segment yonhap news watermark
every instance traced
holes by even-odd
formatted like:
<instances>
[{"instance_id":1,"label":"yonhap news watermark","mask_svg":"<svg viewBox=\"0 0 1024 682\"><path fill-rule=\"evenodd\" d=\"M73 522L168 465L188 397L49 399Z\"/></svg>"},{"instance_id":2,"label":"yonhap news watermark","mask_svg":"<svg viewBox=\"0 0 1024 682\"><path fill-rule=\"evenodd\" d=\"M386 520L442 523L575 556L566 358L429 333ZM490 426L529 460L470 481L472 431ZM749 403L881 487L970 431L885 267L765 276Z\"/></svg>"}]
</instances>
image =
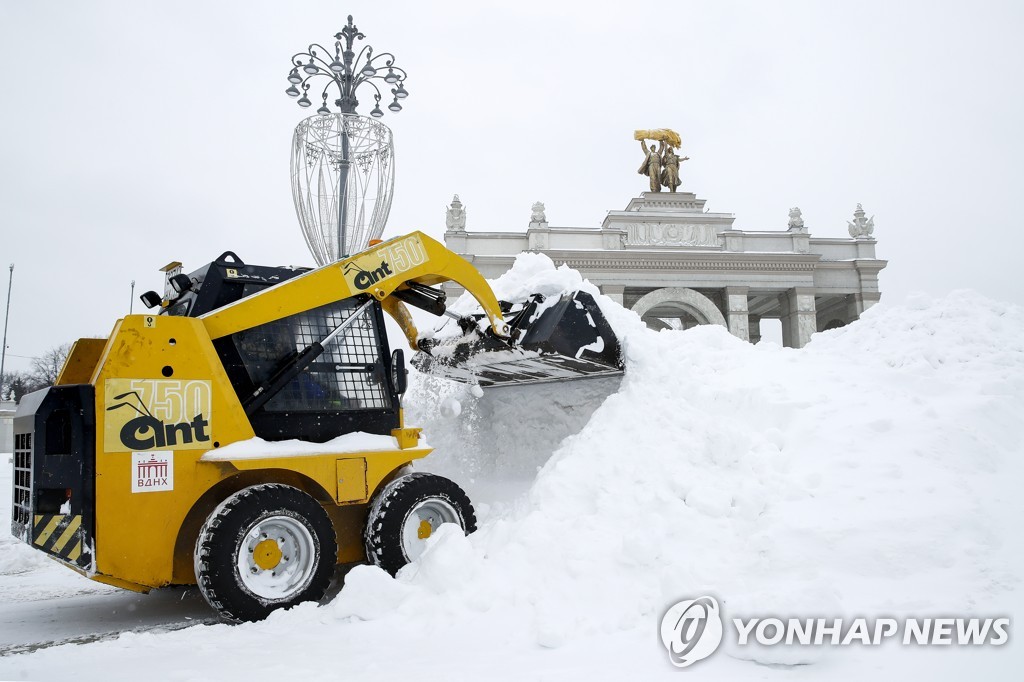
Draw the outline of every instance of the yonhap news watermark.
<instances>
[{"instance_id":1,"label":"yonhap news watermark","mask_svg":"<svg viewBox=\"0 0 1024 682\"><path fill-rule=\"evenodd\" d=\"M667 650L670 662L677 667L687 667L712 655L727 638L738 647L757 645L764 647L781 646L878 646L888 642L898 642L903 645L936 646L1001 646L1009 641L1012 620L1007 617L909 617L901 618L781 617L770 615L751 617L725 618L717 599L706 595L693 599L683 600L671 606L662 617L660 628L661 642Z\"/></svg>"}]
</instances>

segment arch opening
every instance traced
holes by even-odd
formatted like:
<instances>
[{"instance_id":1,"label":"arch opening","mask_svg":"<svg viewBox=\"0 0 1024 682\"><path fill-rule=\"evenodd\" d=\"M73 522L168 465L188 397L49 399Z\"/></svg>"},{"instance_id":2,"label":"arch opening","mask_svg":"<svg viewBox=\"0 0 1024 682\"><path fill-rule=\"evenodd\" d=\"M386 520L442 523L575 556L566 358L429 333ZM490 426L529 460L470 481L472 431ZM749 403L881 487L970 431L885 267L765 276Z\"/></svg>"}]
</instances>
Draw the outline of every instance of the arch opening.
<instances>
[{"instance_id":1,"label":"arch opening","mask_svg":"<svg viewBox=\"0 0 1024 682\"><path fill-rule=\"evenodd\" d=\"M651 329L688 329L701 324L716 324L727 326L724 317L713 301L693 289L683 288L663 288L646 294L635 303L632 308Z\"/></svg>"}]
</instances>

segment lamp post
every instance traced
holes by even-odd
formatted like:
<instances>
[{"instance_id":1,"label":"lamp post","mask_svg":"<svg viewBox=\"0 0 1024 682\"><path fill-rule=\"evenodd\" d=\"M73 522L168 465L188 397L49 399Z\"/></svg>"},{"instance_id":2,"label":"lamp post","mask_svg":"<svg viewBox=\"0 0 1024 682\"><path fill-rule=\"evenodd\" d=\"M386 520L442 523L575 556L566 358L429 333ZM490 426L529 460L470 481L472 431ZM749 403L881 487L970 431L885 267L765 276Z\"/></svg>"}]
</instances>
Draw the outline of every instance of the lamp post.
<instances>
[{"instance_id":1,"label":"lamp post","mask_svg":"<svg viewBox=\"0 0 1024 682\"><path fill-rule=\"evenodd\" d=\"M345 117L355 117L358 104L357 90L365 84L373 89L374 107L369 114L374 118L381 118L384 114L379 105L383 96L380 84L387 84L394 99L386 108L396 113L403 109L400 101L409 95L404 86L407 73L395 64L395 56L389 52L374 53L372 46L365 45L356 53L356 41L362 41L365 37L353 23L353 18L349 14L347 25L334 35L335 41L333 51L317 43L310 44L306 51L297 53L291 58L292 68L287 77L290 84L285 93L296 99L299 107L310 108L314 102L308 97L312 86L324 83L320 96L322 104L316 111L321 117L333 114L327 102L333 90L337 95L333 102L340 115L340 154L330 160L337 166L338 178L336 232L338 244L337 257L347 256L346 214L348 207L349 175L353 160ZM390 187L385 201L390 208ZM301 222L303 218L302 207L297 206ZM304 223L308 242L310 228Z\"/></svg>"},{"instance_id":2,"label":"lamp post","mask_svg":"<svg viewBox=\"0 0 1024 682\"><path fill-rule=\"evenodd\" d=\"M2 345L2 350L0 350L0 395L3 391L3 384L5 375L4 371L6 352L6 344L9 313L10 302L13 277L14 264L12 262L9 267L9 285L7 295L4 330Z\"/></svg>"}]
</instances>

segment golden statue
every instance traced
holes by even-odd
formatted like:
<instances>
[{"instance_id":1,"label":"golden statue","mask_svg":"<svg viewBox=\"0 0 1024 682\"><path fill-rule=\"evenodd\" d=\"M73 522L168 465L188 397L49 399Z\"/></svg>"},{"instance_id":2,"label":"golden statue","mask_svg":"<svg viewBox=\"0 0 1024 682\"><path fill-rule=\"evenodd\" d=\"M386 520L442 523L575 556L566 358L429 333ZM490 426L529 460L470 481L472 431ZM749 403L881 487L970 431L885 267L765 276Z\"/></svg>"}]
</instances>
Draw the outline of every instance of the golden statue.
<instances>
[{"instance_id":1,"label":"golden statue","mask_svg":"<svg viewBox=\"0 0 1024 682\"><path fill-rule=\"evenodd\" d=\"M681 162L690 159L686 157L679 158L675 153L673 148L670 145L664 152L662 159L661 184L669 189L670 192L676 192L680 184L679 173L679 165Z\"/></svg>"},{"instance_id":2,"label":"golden statue","mask_svg":"<svg viewBox=\"0 0 1024 682\"><path fill-rule=\"evenodd\" d=\"M645 160L637 172L642 175L647 175L650 179L650 192L660 192L662 186L668 187L671 192L675 193L680 184L679 175L679 164L690 157L679 158L675 153L674 148L681 146L681 137L674 131L662 128L658 129L638 130L634 131L634 138L640 141L645 155ZM653 144L649 150L645 141L649 139L661 142L660 147Z\"/></svg>"}]
</instances>

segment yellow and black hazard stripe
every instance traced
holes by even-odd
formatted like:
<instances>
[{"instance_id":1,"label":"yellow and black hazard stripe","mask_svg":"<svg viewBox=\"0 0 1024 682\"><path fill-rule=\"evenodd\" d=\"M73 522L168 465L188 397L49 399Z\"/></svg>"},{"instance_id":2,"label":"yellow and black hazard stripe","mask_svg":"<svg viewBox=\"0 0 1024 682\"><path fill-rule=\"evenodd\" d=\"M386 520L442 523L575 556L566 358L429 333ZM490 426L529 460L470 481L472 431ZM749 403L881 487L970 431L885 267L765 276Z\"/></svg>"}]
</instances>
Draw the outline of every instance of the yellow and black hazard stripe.
<instances>
[{"instance_id":1,"label":"yellow and black hazard stripe","mask_svg":"<svg viewBox=\"0 0 1024 682\"><path fill-rule=\"evenodd\" d=\"M44 551L72 563L77 563L83 552L81 527L82 515L58 514L56 515L34 515L33 544Z\"/></svg>"}]
</instances>

